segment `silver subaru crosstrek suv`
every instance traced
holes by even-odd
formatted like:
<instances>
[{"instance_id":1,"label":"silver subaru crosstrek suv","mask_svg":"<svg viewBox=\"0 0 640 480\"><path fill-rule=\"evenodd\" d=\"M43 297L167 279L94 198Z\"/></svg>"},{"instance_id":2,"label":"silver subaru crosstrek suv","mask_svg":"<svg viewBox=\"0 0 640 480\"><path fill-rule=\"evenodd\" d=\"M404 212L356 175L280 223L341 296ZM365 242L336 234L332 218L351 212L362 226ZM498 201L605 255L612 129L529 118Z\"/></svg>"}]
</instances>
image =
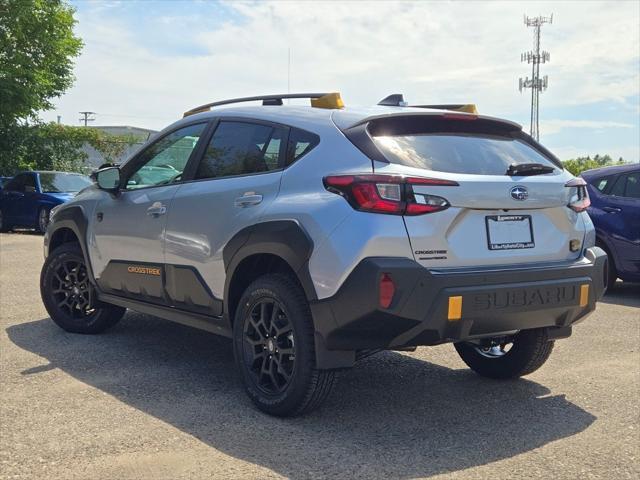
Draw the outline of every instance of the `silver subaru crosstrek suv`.
<instances>
[{"instance_id":1,"label":"silver subaru crosstrek suv","mask_svg":"<svg viewBox=\"0 0 640 480\"><path fill-rule=\"evenodd\" d=\"M156 136L120 166L102 169L94 175L95 184L53 211L44 242L46 260L41 275L41 297L53 321L70 333L100 333L118 322L128 308L232 338L238 372L249 398L263 411L280 416L298 415L319 406L331 390L336 370L351 367L359 359L382 350L411 350L419 346L452 343L466 364L482 376L503 379L530 374L550 356L555 340L570 336L573 325L590 313L606 288L607 256L595 243L594 228L585 210L590 203L583 180L572 177L554 155L511 122L479 115L471 105L407 106L400 95L391 95L372 108L345 108L337 93L275 95L228 100L197 107ZM287 98L311 98L311 106L282 105ZM250 100L263 102L255 106L229 106Z\"/></svg>"}]
</instances>

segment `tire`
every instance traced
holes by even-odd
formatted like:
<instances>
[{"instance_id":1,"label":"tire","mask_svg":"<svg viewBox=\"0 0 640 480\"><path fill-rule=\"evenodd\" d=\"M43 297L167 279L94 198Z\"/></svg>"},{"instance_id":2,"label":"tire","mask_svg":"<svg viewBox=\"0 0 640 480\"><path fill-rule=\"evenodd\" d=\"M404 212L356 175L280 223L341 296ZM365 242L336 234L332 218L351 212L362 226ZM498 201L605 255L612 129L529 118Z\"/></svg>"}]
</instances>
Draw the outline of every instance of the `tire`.
<instances>
[{"instance_id":1,"label":"tire","mask_svg":"<svg viewBox=\"0 0 640 480\"><path fill-rule=\"evenodd\" d=\"M257 279L246 289L237 307L233 328L234 357L246 392L257 408L271 415L285 417L300 415L315 410L326 398L332 388L335 372L315 369L314 329L309 306L303 291L296 280L286 274L268 274Z\"/></svg>"},{"instance_id":2,"label":"tire","mask_svg":"<svg viewBox=\"0 0 640 480\"><path fill-rule=\"evenodd\" d=\"M45 234L46 230L49 223L49 215L50 209L46 207L42 207L38 212L38 216L36 222L36 229L38 233Z\"/></svg>"},{"instance_id":3,"label":"tire","mask_svg":"<svg viewBox=\"0 0 640 480\"><path fill-rule=\"evenodd\" d=\"M42 269L40 281L41 296L46 309L53 321L67 332L85 334L95 334L103 332L117 323L125 313L126 309L121 307L98 303L95 297L95 290L89 280L83 254L79 245L75 243L65 243L49 254Z\"/></svg>"},{"instance_id":4,"label":"tire","mask_svg":"<svg viewBox=\"0 0 640 480\"><path fill-rule=\"evenodd\" d=\"M0 232L7 232L11 231L12 227L12 226L7 223L3 213L1 209L0 212Z\"/></svg>"},{"instance_id":5,"label":"tire","mask_svg":"<svg viewBox=\"0 0 640 480\"><path fill-rule=\"evenodd\" d=\"M457 352L468 367L481 376L496 379L507 379L516 378L530 374L542 366L549 357L553 349L554 342L547 339L546 329L533 329L520 331L513 339L511 349L505 352L503 348L499 349L504 353L491 355L476 344L469 342L461 342L454 344Z\"/></svg>"}]
</instances>

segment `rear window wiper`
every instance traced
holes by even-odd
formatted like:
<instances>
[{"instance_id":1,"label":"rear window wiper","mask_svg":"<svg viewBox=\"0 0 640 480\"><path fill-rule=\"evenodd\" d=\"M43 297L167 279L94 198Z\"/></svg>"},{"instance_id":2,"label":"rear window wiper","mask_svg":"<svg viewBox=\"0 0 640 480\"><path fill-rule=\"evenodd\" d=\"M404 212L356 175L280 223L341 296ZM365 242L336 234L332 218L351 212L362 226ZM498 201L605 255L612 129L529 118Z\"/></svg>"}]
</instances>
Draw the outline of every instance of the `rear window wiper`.
<instances>
[{"instance_id":1,"label":"rear window wiper","mask_svg":"<svg viewBox=\"0 0 640 480\"><path fill-rule=\"evenodd\" d=\"M551 173L555 170L553 167L545 165L538 163L525 163L523 164L511 164L506 171L505 175L512 176L530 176Z\"/></svg>"}]
</instances>

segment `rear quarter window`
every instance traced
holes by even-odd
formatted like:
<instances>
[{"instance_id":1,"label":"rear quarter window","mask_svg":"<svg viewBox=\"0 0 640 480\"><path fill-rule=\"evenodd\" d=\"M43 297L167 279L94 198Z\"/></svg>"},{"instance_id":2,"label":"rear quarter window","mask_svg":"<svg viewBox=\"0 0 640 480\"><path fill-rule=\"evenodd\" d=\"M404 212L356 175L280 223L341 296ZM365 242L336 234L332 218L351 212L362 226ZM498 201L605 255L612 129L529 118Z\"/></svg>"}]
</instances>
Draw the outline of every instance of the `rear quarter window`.
<instances>
[{"instance_id":1,"label":"rear quarter window","mask_svg":"<svg viewBox=\"0 0 640 480\"><path fill-rule=\"evenodd\" d=\"M320 138L316 134L295 128L291 127L289 135L289 139L287 147L286 162L286 167L305 155L318 145Z\"/></svg>"}]
</instances>

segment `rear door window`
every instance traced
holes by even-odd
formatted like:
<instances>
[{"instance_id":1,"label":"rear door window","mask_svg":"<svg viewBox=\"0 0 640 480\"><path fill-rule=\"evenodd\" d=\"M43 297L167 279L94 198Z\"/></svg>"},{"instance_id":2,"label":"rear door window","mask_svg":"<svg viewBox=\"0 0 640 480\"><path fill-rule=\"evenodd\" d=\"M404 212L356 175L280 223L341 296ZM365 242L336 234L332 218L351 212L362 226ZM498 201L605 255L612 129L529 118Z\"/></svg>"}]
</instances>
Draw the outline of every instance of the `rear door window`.
<instances>
[{"instance_id":1,"label":"rear door window","mask_svg":"<svg viewBox=\"0 0 640 480\"><path fill-rule=\"evenodd\" d=\"M640 199L640 173L633 173L628 176L626 184L625 195L627 197L633 198Z\"/></svg>"},{"instance_id":2,"label":"rear door window","mask_svg":"<svg viewBox=\"0 0 640 480\"><path fill-rule=\"evenodd\" d=\"M610 183L611 177L609 176L610 177L606 177L595 180L593 184L596 189L601 192L605 192L604 191L609 183Z\"/></svg>"},{"instance_id":3,"label":"rear door window","mask_svg":"<svg viewBox=\"0 0 640 480\"><path fill-rule=\"evenodd\" d=\"M632 198L640 198L640 173L635 172L628 174L623 174L619 176L610 193L610 195L614 196Z\"/></svg>"},{"instance_id":4,"label":"rear door window","mask_svg":"<svg viewBox=\"0 0 640 480\"><path fill-rule=\"evenodd\" d=\"M5 189L7 191L24 192L25 188L25 183L27 175L23 174L14 177L7 185Z\"/></svg>"},{"instance_id":5,"label":"rear door window","mask_svg":"<svg viewBox=\"0 0 640 480\"><path fill-rule=\"evenodd\" d=\"M557 166L541 153L522 140L508 136L500 136L457 133L427 133L422 134L379 136L373 136L376 145L390 162L407 166L433 171L468 174L491 175L504 175L511 164L537 163L557 169Z\"/></svg>"},{"instance_id":6,"label":"rear door window","mask_svg":"<svg viewBox=\"0 0 640 480\"><path fill-rule=\"evenodd\" d=\"M609 195L613 196L624 197L626 182L626 175L619 175L616 180L613 186L609 192Z\"/></svg>"},{"instance_id":7,"label":"rear door window","mask_svg":"<svg viewBox=\"0 0 640 480\"><path fill-rule=\"evenodd\" d=\"M195 178L200 179L252 174L266 172L282 168L281 153L284 140L287 132L285 128L256 123L233 121L221 121L216 129L198 166Z\"/></svg>"}]
</instances>

